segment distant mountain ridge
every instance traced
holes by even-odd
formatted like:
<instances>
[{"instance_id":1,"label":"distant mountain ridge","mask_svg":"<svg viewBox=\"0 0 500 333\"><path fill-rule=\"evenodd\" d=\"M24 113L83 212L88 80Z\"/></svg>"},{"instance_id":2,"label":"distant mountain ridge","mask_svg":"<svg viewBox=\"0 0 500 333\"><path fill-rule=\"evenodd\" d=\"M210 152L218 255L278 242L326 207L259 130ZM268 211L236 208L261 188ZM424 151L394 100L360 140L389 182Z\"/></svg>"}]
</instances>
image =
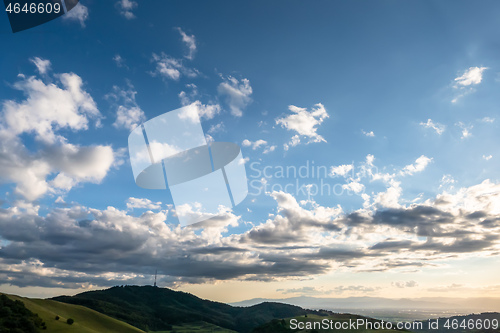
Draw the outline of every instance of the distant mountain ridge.
<instances>
[{"instance_id":1,"label":"distant mountain ridge","mask_svg":"<svg viewBox=\"0 0 500 333\"><path fill-rule=\"evenodd\" d=\"M248 307L236 307L226 304L202 299L188 293L149 286L126 286L124 287L115 287L105 290L85 292L74 296L59 296L52 299L61 302L85 306L99 312L123 321L144 330L168 330L173 325L203 321L228 329L244 333L250 332L254 328L276 318L283 318L299 316L307 314L324 314L318 311L306 310L297 306L279 303L266 302Z\"/></svg>"},{"instance_id":2,"label":"distant mountain ridge","mask_svg":"<svg viewBox=\"0 0 500 333\"><path fill-rule=\"evenodd\" d=\"M341 311L349 309L396 309L400 310L437 309L449 310L453 309L473 312L500 311L500 298L434 298L430 297L411 299L405 298L399 299L395 299L376 297L359 297L337 298L322 298L301 296L281 299L272 299L258 298L237 302L229 303L234 306L250 306L264 302L275 302L288 304L311 309L324 309L334 311Z\"/></svg>"}]
</instances>

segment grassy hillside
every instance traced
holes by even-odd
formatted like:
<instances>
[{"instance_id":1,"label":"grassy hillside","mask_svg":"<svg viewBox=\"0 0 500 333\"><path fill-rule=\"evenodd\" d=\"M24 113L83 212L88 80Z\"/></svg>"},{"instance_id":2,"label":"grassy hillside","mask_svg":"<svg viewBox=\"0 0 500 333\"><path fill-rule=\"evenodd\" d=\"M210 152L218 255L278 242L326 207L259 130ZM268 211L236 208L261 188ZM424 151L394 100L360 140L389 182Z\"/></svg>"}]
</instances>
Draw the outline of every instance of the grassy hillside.
<instances>
[{"instance_id":1,"label":"grassy hillside","mask_svg":"<svg viewBox=\"0 0 500 333\"><path fill-rule=\"evenodd\" d=\"M312 313L319 314L319 312L306 310L296 306L278 303L264 303L249 307L235 307L222 303L201 299L191 294L171 290L167 288L159 288L148 286L141 287L137 286L127 286L123 287L115 287L105 290L87 292L70 297L64 295L53 299L66 303L82 305L113 317L145 330L163 331L172 330L172 325L177 326L199 322L206 322L227 329L244 333L249 332L254 328L276 318L285 318Z\"/></svg>"},{"instance_id":2,"label":"grassy hillside","mask_svg":"<svg viewBox=\"0 0 500 333\"><path fill-rule=\"evenodd\" d=\"M0 294L0 332L5 333L37 333L41 329L46 329L45 322L36 314L27 309L22 301L11 299L4 294Z\"/></svg>"},{"instance_id":3,"label":"grassy hillside","mask_svg":"<svg viewBox=\"0 0 500 333\"><path fill-rule=\"evenodd\" d=\"M8 295L9 298L22 301L27 308L34 313L37 313L45 322L47 326L47 330L43 330L43 332L52 333L119 333L144 333L144 331L123 322L82 306L62 303L53 300L35 299L24 298L18 296ZM65 321L69 318L74 319L74 323L70 326ZM56 315L60 317L60 320L55 320Z\"/></svg>"}]
</instances>

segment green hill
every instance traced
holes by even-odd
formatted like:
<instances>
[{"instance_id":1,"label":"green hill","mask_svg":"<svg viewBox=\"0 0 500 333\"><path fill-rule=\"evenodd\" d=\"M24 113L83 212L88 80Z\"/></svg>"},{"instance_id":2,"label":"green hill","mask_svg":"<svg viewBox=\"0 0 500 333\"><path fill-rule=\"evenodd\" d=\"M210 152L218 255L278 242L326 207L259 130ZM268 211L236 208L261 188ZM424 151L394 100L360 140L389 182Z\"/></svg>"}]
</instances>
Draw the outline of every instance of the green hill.
<instances>
[{"instance_id":1,"label":"green hill","mask_svg":"<svg viewBox=\"0 0 500 333\"><path fill-rule=\"evenodd\" d=\"M0 296L0 333L37 333L41 329L46 328L45 324L39 316L28 309L25 306L22 301L11 299L2 293Z\"/></svg>"},{"instance_id":2,"label":"green hill","mask_svg":"<svg viewBox=\"0 0 500 333\"><path fill-rule=\"evenodd\" d=\"M62 303L52 300L26 298L12 295L7 295L10 299L22 301L26 308L35 313L46 323L47 329L41 332L54 333L123 333L145 333L144 331L118 320L90 309L83 306ZM71 326L65 321L69 318L73 318L74 322ZM59 320L55 320L56 316L60 316Z\"/></svg>"},{"instance_id":3,"label":"green hill","mask_svg":"<svg viewBox=\"0 0 500 333\"><path fill-rule=\"evenodd\" d=\"M303 315L307 313L320 314L320 312L303 309L299 307L280 303L264 303L249 307L235 307L222 303L201 299L191 294L171 290L167 288L159 288L148 286L126 286L124 287L115 287L105 290L85 292L74 296L61 296L53 299L57 301L85 306L145 330L162 331L171 330L172 326L190 324L197 322L206 322L227 329L243 333L250 332L254 328L276 318L283 318Z\"/></svg>"}]
</instances>

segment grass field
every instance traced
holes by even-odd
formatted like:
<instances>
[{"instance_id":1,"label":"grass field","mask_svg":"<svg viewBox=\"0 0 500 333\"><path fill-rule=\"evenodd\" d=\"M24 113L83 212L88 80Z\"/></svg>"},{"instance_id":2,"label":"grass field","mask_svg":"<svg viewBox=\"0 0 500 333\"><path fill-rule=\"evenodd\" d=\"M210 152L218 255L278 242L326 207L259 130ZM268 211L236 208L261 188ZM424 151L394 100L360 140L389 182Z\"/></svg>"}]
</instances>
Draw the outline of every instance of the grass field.
<instances>
[{"instance_id":1,"label":"grass field","mask_svg":"<svg viewBox=\"0 0 500 333\"><path fill-rule=\"evenodd\" d=\"M51 300L39 299L32 299L11 295L7 295L10 299L22 301L29 310L39 315L45 322L47 326L47 330L42 331L49 333L117 333L145 333L145 332L128 324L82 306L67 304ZM65 322L69 318L74 319L74 323L70 326ZM60 320L55 320L56 315L60 317Z\"/></svg>"}]
</instances>

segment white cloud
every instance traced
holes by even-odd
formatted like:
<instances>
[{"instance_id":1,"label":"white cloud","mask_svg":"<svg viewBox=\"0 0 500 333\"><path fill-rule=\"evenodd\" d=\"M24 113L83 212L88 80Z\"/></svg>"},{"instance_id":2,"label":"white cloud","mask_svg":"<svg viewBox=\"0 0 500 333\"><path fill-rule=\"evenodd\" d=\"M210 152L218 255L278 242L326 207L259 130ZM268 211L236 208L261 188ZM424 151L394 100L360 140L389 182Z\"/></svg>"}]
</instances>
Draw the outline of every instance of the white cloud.
<instances>
[{"instance_id":1,"label":"white cloud","mask_svg":"<svg viewBox=\"0 0 500 333\"><path fill-rule=\"evenodd\" d=\"M346 165L332 166L330 170L330 176L333 177L340 176L345 177L349 172L353 170L354 167L351 163L350 165Z\"/></svg>"},{"instance_id":2,"label":"white cloud","mask_svg":"<svg viewBox=\"0 0 500 333\"><path fill-rule=\"evenodd\" d=\"M121 15L130 20L136 17L132 11L138 6L138 3L134 1L130 0L119 0L116 4L116 5L119 10Z\"/></svg>"},{"instance_id":3,"label":"white cloud","mask_svg":"<svg viewBox=\"0 0 500 333\"><path fill-rule=\"evenodd\" d=\"M435 123L430 119L428 119L426 123L422 122L421 121L420 125L426 128L430 128L434 130L439 135L440 135L445 132L446 126L444 125L439 123Z\"/></svg>"},{"instance_id":4,"label":"white cloud","mask_svg":"<svg viewBox=\"0 0 500 333\"><path fill-rule=\"evenodd\" d=\"M483 76L483 72L487 69L489 68L486 67L470 67L469 69L465 71L463 75L456 78L455 79L456 84L461 86L465 86L476 85L480 83L481 83Z\"/></svg>"},{"instance_id":5,"label":"white cloud","mask_svg":"<svg viewBox=\"0 0 500 333\"><path fill-rule=\"evenodd\" d=\"M226 96L226 103L228 104L230 111L233 116L240 117L243 115L243 111L248 105L252 100L250 96L253 92L252 88L248 79L244 78L240 80L230 76L226 78L223 78L223 82L219 84L218 89L218 93L222 96Z\"/></svg>"},{"instance_id":6,"label":"white cloud","mask_svg":"<svg viewBox=\"0 0 500 333\"><path fill-rule=\"evenodd\" d=\"M468 126L466 125L462 122L458 122L457 124L456 122L456 126L460 127L462 130L462 134L461 139L465 139L471 137L472 135L473 134L469 131L474 127L472 125Z\"/></svg>"},{"instance_id":7,"label":"white cloud","mask_svg":"<svg viewBox=\"0 0 500 333\"><path fill-rule=\"evenodd\" d=\"M186 110L182 116L190 118L194 121L197 121L197 116L207 119L213 119L217 115L221 113L221 106L217 103L212 103L204 104L199 100L197 99L199 96L196 84L189 84L185 86L191 90L191 92L182 91L178 94L180 101L183 106L190 106ZM218 125L212 126L208 132L212 134L219 130L222 130L223 124L219 123Z\"/></svg>"},{"instance_id":8,"label":"white cloud","mask_svg":"<svg viewBox=\"0 0 500 333\"><path fill-rule=\"evenodd\" d=\"M124 128L132 130L141 123L145 120L144 112L138 107L132 107L128 108L123 106L119 106L116 113L116 120L112 125L118 128Z\"/></svg>"},{"instance_id":9,"label":"white cloud","mask_svg":"<svg viewBox=\"0 0 500 333\"><path fill-rule=\"evenodd\" d=\"M455 103L462 97L475 91L474 87L481 83L483 78L483 72L489 68L485 67L471 67L465 71L463 75L458 77L454 79L455 83L453 87L459 91L458 95L453 98L451 102Z\"/></svg>"},{"instance_id":10,"label":"white cloud","mask_svg":"<svg viewBox=\"0 0 500 333\"><path fill-rule=\"evenodd\" d=\"M161 208L162 203L160 202L152 202L151 200L144 198L140 198L130 197L127 201L126 205L129 210L131 210L135 208L141 209L158 210Z\"/></svg>"},{"instance_id":11,"label":"white cloud","mask_svg":"<svg viewBox=\"0 0 500 333\"><path fill-rule=\"evenodd\" d=\"M176 28L180 34L182 38L182 40L186 45L189 51L185 58L192 60L197 49L195 37L194 35L188 35L179 27Z\"/></svg>"},{"instance_id":12,"label":"white cloud","mask_svg":"<svg viewBox=\"0 0 500 333\"><path fill-rule=\"evenodd\" d=\"M88 8L79 2L78 4L67 13L63 15L63 19L66 20L71 21L75 21L79 22L82 28L85 27L85 22L88 18L89 14L89 12Z\"/></svg>"},{"instance_id":13,"label":"white cloud","mask_svg":"<svg viewBox=\"0 0 500 333\"><path fill-rule=\"evenodd\" d=\"M367 132L363 130L362 131L362 132L365 136L370 137L375 137L375 135L373 131Z\"/></svg>"},{"instance_id":14,"label":"white cloud","mask_svg":"<svg viewBox=\"0 0 500 333\"><path fill-rule=\"evenodd\" d=\"M366 187L357 180L353 180L351 179L348 183L343 185L342 188L347 190L349 191L353 191L353 192L358 194L362 192L365 188Z\"/></svg>"},{"instance_id":15,"label":"white cloud","mask_svg":"<svg viewBox=\"0 0 500 333\"><path fill-rule=\"evenodd\" d=\"M417 287L418 285L418 283L416 281L412 280L408 281L400 281L392 282L391 285L396 287L399 288L410 288Z\"/></svg>"},{"instance_id":16,"label":"white cloud","mask_svg":"<svg viewBox=\"0 0 500 333\"><path fill-rule=\"evenodd\" d=\"M268 146L263 150L263 154L267 154L271 152L276 151L274 150L278 147L275 145L271 145L273 146Z\"/></svg>"},{"instance_id":17,"label":"white cloud","mask_svg":"<svg viewBox=\"0 0 500 333\"><path fill-rule=\"evenodd\" d=\"M191 69L184 66L181 59L177 59L169 56L164 53L160 55L153 53L152 56L152 61L156 64L156 68L152 75L158 75L162 77L176 81L180 79L183 75L187 77L192 78L197 77L200 73L195 69Z\"/></svg>"},{"instance_id":18,"label":"white cloud","mask_svg":"<svg viewBox=\"0 0 500 333\"><path fill-rule=\"evenodd\" d=\"M401 175L412 175L415 173L421 172L426 168L428 164L432 162L432 158L429 158L424 155L421 155L420 157L416 159L415 164L412 164L405 166L401 172Z\"/></svg>"},{"instance_id":19,"label":"white cloud","mask_svg":"<svg viewBox=\"0 0 500 333\"><path fill-rule=\"evenodd\" d=\"M204 104L197 100L195 102L185 105L185 109L183 113L178 116L182 119L190 119L196 122L198 121L199 117L207 119L212 119L221 112L220 104Z\"/></svg>"},{"instance_id":20,"label":"white cloud","mask_svg":"<svg viewBox=\"0 0 500 333\"><path fill-rule=\"evenodd\" d=\"M214 125L211 125L211 126L207 132L210 134L213 134L219 132L224 131L224 123L222 122L219 123Z\"/></svg>"},{"instance_id":21,"label":"white cloud","mask_svg":"<svg viewBox=\"0 0 500 333\"><path fill-rule=\"evenodd\" d=\"M457 182L451 175L447 174L446 174L442 176L442 179L441 179L439 188L448 187L450 190L453 189L453 184Z\"/></svg>"},{"instance_id":22,"label":"white cloud","mask_svg":"<svg viewBox=\"0 0 500 333\"><path fill-rule=\"evenodd\" d=\"M79 183L86 182L98 183L102 181L112 166L116 164L120 154L108 146L99 145L93 146L81 146L72 144L63 136L56 132L61 129L69 129L76 131L88 129L89 120L93 118L98 122L101 116L91 96L84 90L81 78L74 73L54 74L60 84L48 83L34 77L24 78L12 86L22 91L26 98L20 102L9 100L3 101L0 117L0 176L4 183L15 183L15 193L29 200L35 200L48 193L59 193L68 191ZM42 144L35 153L27 149L21 139L20 134L32 135Z\"/></svg>"},{"instance_id":23,"label":"white cloud","mask_svg":"<svg viewBox=\"0 0 500 333\"><path fill-rule=\"evenodd\" d=\"M133 130L137 126L146 120L146 117L143 110L139 106L136 101L136 96L137 92L132 84L128 83L127 89L122 89L117 86L113 86L113 92L107 95L106 98L111 99L116 106L116 119L112 126L118 128L124 128L129 130Z\"/></svg>"},{"instance_id":24,"label":"white cloud","mask_svg":"<svg viewBox=\"0 0 500 333\"><path fill-rule=\"evenodd\" d=\"M29 152L17 138L10 138L6 140L2 140L1 147L5 155L0 158L0 169L4 182L15 184L15 192L28 200L35 200L48 193L58 193L65 192L82 182L100 183L104 178L116 160L116 154L110 146L97 146L83 147L67 143L55 144L47 146L33 154Z\"/></svg>"},{"instance_id":25,"label":"white cloud","mask_svg":"<svg viewBox=\"0 0 500 333\"><path fill-rule=\"evenodd\" d=\"M400 208L401 206L399 202L402 193L401 182L393 180L389 180L390 186L383 192L377 193L374 197L374 203L376 206L380 206L384 208Z\"/></svg>"},{"instance_id":26,"label":"white cloud","mask_svg":"<svg viewBox=\"0 0 500 333\"><path fill-rule=\"evenodd\" d=\"M294 147L301 143L300 142L302 141L300 139L300 137L297 133L297 135L294 135L289 142L284 144L284 150L287 151L290 147Z\"/></svg>"},{"instance_id":27,"label":"white cloud","mask_svg":"<svg viewBox=\"0 0 500 333\"><path fill-rule=\"evenodd\" d=\"M210 134L206 133L205 136L205 138L206 142L210 144L210 143L215 142L215 140Z\"/></svg>"},{"instance_id":28,"label":"white cloud","mask_svg":"<svg viewBox=\"0 0 500 333\"><path fill-rule=\"evenodd\" d=\"M286 151L291 146L295 146L301 143L300 135L308 139L307 144L314 142L327 142L322 136L317 133L318 126L327 118L329 117L324 107L321 103L317 103L309 112L306 108L301 108L290 104L289 109L292 113L292 114L277 119L275 124L278 124L290 131L295 131L297 134L293 136L290 142L284 145Z\"/></svg>"},{"instance_id":29,"label":"white cloud","mask_svg":"<svg viewBox=\"0 0 500 333\"><path fill-rule=\"evenodd\" d=\"M13 100L7 100L3 102L2 116L1 120L7 130L15 135L23 133L35 133L36 139L48 143L53 143L64 138L55 134L54 130L65 128L75 130L87 129L89 118L99 119L101 116L93 99L83 88L82 78L73 73L66 73L55 76L59 79L60 86L53 83L47 84L33 76L17 82L12 87L23 92L27 98L19 103Z\"/></svg>"},{"instance_id":30,"label":"white cloud","mask_svg":"<svg viewBox=\"0 0 500 333\"><path fill-rule=\"evenodd\" d=\"M136 106L128 108L124 106L120 105L117 110L116 115L116 120L112 125L118 128L124 128L132 130L146 119L143 110Z\"/></svg>"},{"instance_id":31,"label":"white cloud","mask_svg":"<svg viewBox=\"0 0 500 333\"><path fill-rule=\"evenodd\" d=\"M127 68L128 70L128 66L125 63L125 59L118 54L116 54L113 58L113 60L117 66L117 67L122 68Z\"/></svg>"},{"instance_id":32,"label":"white cloud","mask_svg":"<svg viewBox=\"0 0 500 333\"><path fill-rule=\"evenodd\" d=\"M250 147L253 149L251 150L256 150L260 148L263 148L263 154L267 154L274 151L277 147L278 146L272 145L268 145L268 142L265 140L259 139L253 142L249 140L245 139L244 141L243 139L242 146L245 147Z\"/></svg>"},{"instance_id":33,"label":"white cloud","mask_svg":"<svg viewBox=\"0 0 500 333\"><path fill-rule=\"evenodd\" d=\"M482 158L487 161L491 159L492 159L493 156L491 155L483 155Z\"/></svg>"},{"instance_id":34,"label":"white cloud","mask_svg":"<svg viewBox=\"0 0 500 333\"><path fill-rule=\"evenodd\" d=\"M266 145L267 145L267 141L260 139L256 141L252 142L246 139L242 142L242 145L246 147L250 147L251 146L253 150L255 150L260 147Z\"/></svg>"},{"instance_id":35,"label":"white cloud","mask_svg":"<svg viewBox=\"0 0 500 333\"><path fill-rule=\"evenodd\" d=\"M344 213L340 206L332 207L322 206L311 200L300 203L289 193L275 191L269 194L276 202L276 213L269 215L266 221L241 232L236 231L226 234L229 228L239 226L242 219L221 206L221 215L199 225L182 228L169 220L166 212L145 212L139 216L111 207L104 210L89 208L76 204L46 211L33 203L19 202L0 210L0 235L4 241L0 263L0 278L18 286L53 286L69 288L79 285L108 286L119 284L145 284L144 271L157 266L169 282L190 283L239 280L281 281L285 278L309 279L340 270L347 272L388 271L401 272L401 268L418 269L425 267L448 269L453 260L493 257L500 248L499 196L500 185L486 180L480 184L459 190L456 194L443 193L421 204L367 209ZM380 288L348 285L334 287L334 293L353 292L372 292ZM419 284L411 279L393 282L392 287L416 288ZM179 207L176 214L203 214L201 207ZM83 256L94 266L91 273L75 259ZM290 292L315 292L307 288L299 288ZM140 206L148 206L150 202L137 199Z\"/></svg>"},{"instance_id":36,"label":"white cloud","mask_svg":"<svg viewBox=\"0 0 500 333\"><path fill-rule=\"evenodd\" d=\"M37 69L40 74L46 74L51 68L51 63L49 60L38 58L40 57L35 57L30 59L30 61L35 65Z\"/></svg>"},{"instance_id":37,"label":"white cloud","mask_svg":"<svg viewBox=\"0 0 500 333\"><path fill-rule=\"evenodd\" d=\"M500 184L493 183L488 178L481 183L467 188L462 188L455 193L450 193L444 192L436 196L435 205L441 209L456 215L461 216L477 212L487 212L488 215L496 216L500 215Z\"/></svg>"},{"instance_id":38,"label":"white cloud","mask_svg":"<svg viewBox=\"0 0 500 333\"><path fill-rule=\"evenodd\" d=\"M177 154L183 151L183 150L178 147L177 146L166 143L159 142L155 140L149 142L149 147L151 151L151 153L155 158L155 159L160 161L170 156L176 155ZM149 154L147 157L149 161Z\"/></svg>"},{"instance_id":39,"label":"white cloud","mask_svg":"<svg viewBox=\"0 0 500 333\"><path fill-rule=\"evenodd\" d=\"M489 123L493 123L495 120L495 118L489 117L485 117L481 119L482 122Z\"/></svg>"}]
</instances>

